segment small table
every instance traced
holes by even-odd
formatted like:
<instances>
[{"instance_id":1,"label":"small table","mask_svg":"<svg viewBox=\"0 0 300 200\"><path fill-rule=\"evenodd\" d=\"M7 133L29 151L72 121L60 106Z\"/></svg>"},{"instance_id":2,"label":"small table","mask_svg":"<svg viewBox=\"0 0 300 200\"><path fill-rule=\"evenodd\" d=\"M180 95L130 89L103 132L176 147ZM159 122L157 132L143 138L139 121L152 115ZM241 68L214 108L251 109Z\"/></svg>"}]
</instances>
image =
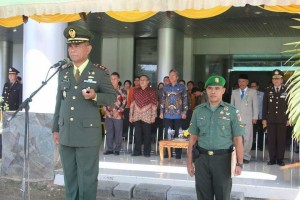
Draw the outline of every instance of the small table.
<instances>
[{"instance_id":1,"label":"small table","mask_svg":"<svg viewBox=\"0 0 300 200\"><path fill-rule=\"evenodd\" d=\"M167 148L168 152L168 158L170 161L171 157L171 148L183 148L187 149L188 147L189 141L188 141L185 139L174 139L170 140L163 140L159 141L159 151L161 160L165 159L164 158L164 148Z\"/></svg>"}]
</instances>

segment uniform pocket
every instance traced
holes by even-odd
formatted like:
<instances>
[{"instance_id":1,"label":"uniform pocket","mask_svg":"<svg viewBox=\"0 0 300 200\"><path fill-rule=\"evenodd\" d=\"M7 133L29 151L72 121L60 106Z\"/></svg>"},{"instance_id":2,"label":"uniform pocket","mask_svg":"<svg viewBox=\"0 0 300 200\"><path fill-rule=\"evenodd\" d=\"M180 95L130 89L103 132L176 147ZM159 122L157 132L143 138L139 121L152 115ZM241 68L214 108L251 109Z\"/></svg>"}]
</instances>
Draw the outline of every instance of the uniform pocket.
<instances>
[{"instance_id":1,"label":"uniform pocket","mask_svg":"<svg viewBox=\"0 0 300 200\"><path fill-rule=\"evenodd\" d=\"M199 128L200 132L200 134L199 132L200 136L202 136L206 134L207 132L208 127L207 129L208 124L207 119L206 121L205 117L199 117L197 120L197 127Z\"/></svg>"},{"instance_id":2,"label":"uniform pocket","mask_svg":"<svg viewBox=\"0 0 300 200\"><path fill-rule=\"evenodd\" d=\"M58 124L59 126L63 126L64 122L63 118L61 118L60 120L59 118Z\"/></svg>"},{"instance_id":3,"label":"uniform pocket","mask_svg":"<svg viewBox=\"0 0 300 200\"><path fill-rule=\"evenodd\" d=\"M218 127L220 131L220 134L223 136L231 135L231 121L226 119L218 119L217 122Z\"/></svg>"}]
</instances>

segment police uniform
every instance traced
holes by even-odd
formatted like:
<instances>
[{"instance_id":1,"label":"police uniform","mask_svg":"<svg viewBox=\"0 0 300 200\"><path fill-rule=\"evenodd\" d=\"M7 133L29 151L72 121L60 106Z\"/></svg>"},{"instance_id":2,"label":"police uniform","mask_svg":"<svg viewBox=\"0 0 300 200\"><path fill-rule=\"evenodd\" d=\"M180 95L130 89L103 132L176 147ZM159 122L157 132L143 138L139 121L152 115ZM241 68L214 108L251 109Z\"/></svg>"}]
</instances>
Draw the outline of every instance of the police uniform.
<instances>
[{"instance_id":1,"label":"police uniform","mask_svg":"<svg viewBox=\"0 0 300 200\"><path fill-rule=\"evenodd\" d=\"M99 152L101 140L101 120L99 110L99 105L107 105L116 100L116 93L111 83L107 68L93 64L87 60L87 64L76 82L74 75L74 67L72 64L59 72L58 79L58 83L55 112L54 115L52 132L59 132L59 150L64 172L65 187L66 199L71 200L78 199L83 200L95 200L97 192L97 179L99 167ZM70 26L65 29L64 34L69 43L73 43L88 42L93 36L88 30L80 26ZM89 87L95 90L96 95L96 99L90 100L83 99L82 90Z\"/></svg>"},{"instance_id":2,"label":"police uniform","mask_svg":"<svg viewBox=\"0 0 300 200\"><path fill-rule=\"evenodd\" d=\"M230 199L230 194L232 185L231 172L231 152L230 148L233 144L233 137L242 136L244 135L244 128L241 124L240 116L238 110L232 105L222 101L219 106L212 108L208 102L197 106L194 111L189 129L189 132L194 135L198 136L198 144L200 148L200 156L194 161L195 169L196 190L198 199L213 199L214 195L217 200L222 199ZM224 86L225 82L225 78L218 76L212 76L206 81L205 88L210 85L219 85Z\"/></svg>"},{"instance_id":3,"label":"police uniform","mask_svg":"<svg viewBox=\"0 0 300 200\"><path fill-rule=\"evenodd\" d=\"M268 143L270 162L269 160L268 165L277 164L281 165L285 165L283 161L284 157L286 143L286 139L287 125L288 117L286 113L287 109L287 105L286 98L287 97L286 88L284 85L281 85L279 90L277 93L275 86L273 86L266 90L264 95L263 102L263 120L267 120L267 129ZM282 71L278 70L274 70L272 73L272 78L282 78L284 75Z\"/></svg>"},{"instance_id":4,"label":"police uniform","mask_svg":"<svg viewBox=\"0 0 300 200\"><path fill-rule=\"evenodd\" d=\"M18 109L20 104L22 103L22 84L17 80L13 83L9 82L5 83L3 90L2 96L4 99L4 103L8 104L10 112ZM10 67L9 70L9 74L18 74L19 72L18 70L12 67Z\"/></svg>"}]
</instances>

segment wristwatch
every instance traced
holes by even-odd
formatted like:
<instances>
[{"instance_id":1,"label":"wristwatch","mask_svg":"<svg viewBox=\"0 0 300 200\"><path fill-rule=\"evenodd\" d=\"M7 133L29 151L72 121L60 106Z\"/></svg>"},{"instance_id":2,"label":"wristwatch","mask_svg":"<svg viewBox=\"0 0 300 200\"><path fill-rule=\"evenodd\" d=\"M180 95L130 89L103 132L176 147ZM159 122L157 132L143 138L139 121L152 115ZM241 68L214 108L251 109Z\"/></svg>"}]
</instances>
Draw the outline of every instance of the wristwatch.
<instances>
[{"instance_id":1,"label":"wristwatch","mask_svg":"<svg viewBox=\"0 0 300 200\"><path fill-rule=\"evenodd\" d=\"M236 163L236 166L241 167L239 168L243 169L243 164L241 163Z\"/></svg>"}]
</instances>

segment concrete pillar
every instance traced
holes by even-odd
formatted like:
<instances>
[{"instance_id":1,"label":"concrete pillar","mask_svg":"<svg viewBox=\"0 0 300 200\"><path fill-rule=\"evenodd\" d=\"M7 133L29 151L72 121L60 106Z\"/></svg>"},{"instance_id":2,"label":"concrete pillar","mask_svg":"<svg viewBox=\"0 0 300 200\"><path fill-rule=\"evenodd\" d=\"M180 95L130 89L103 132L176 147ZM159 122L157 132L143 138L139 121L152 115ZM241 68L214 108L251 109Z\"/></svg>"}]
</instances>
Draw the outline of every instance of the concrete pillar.
<instances>
[{"instance_id":1,"label":"concrete pillar","mask_svg":"<svg viewBox=\"0 0 300 200\"><path fill-rule=\"evenodd\" d=\"M0 97L2 94L2 92L4 84L8 81L8 68L11 67L11 61L9 56L12 55L11 52L12 46L11 48L11 43L7 41L0 41L0 86L1 92Z\"/></svg>"},{"instance_id":2,"label":"concrete pillar","mask_svg":"<svg viewBox=\"0 0 300 200\"><path fill-rule=\"evenodd\" d=\"M168 75L170 70L174 68L175 42L175 38L176 30L171 28L162 28L158 30L158 82L162 81L164 76Z\"/></svg>"},{"instance_id":3,"label":"concrete pillar","mask_svg":"<svg viewBox=\"0 0 300 200\"><path fill-rule=\"evenodd\" d=\"M61 60L65 59L67 56L67 49L66 40L63 35L63 31L67 25L67 23L40 23L29 19L27 23L24 25L24 29L23 64L23 100L27 99L35 90L39 88L46 79L49 68L54 64ZM56 75L34 96L30 105L30 112L41 113L54 113L57 87L57 75ZM49 77L57 70L51 69L49 72L48 77Z\"/></svg>"}]
</instances>

